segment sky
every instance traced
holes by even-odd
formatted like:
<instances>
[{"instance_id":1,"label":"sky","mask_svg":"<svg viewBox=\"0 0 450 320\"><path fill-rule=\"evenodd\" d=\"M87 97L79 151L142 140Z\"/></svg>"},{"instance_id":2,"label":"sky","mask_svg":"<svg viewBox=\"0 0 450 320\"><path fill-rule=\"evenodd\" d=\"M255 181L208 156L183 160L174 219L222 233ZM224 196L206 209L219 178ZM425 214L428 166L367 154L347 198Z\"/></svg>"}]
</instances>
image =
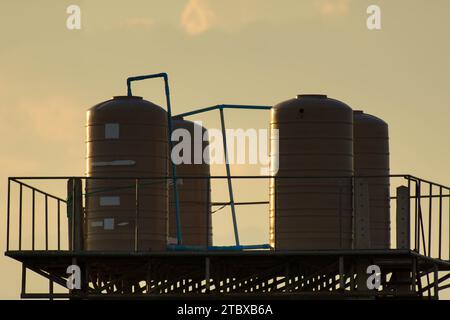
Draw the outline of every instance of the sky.
<instances>
[{"instance_id":1,"label":"sky","mask_svg":"<svg viewBox=\"0 0 450 320\"><path fill-rule=\"evenodd\" d=\"M129 76L167 71L170 81L174 114L223 103L238 104L272 105L304 93L322 93L345 102L354 109L361 109L388 121L390 131L391 173L408 173L446 185L450 183L449 159L450 81L450 18L450 2L446 0L370 0L176 0L83 1L49 0L35 1L0 1L0 171L0 252L5 250L6 192L8 176L62 176L85 175L85 111L92 106L113 96L126 94L125 80ZM268 207L261 207L237 211L241 241L247 243L266 243L268 236ZM15 299L19 297L20 283L20 264L0 256L0 299ZM231 128L268 128L269 114L264 111L252 112L226 111L227 126ZM214 239L215 244L232 244L233 238L229 210L222 210L214 215ZM268 200L267 183L246 182L235 186L238 201ZM137 83L133 92L164 107L163 87L159 81ZM367 7L376 3L381 9L381 30L369 30L366 25ZM68 30L66 8L73 3L81 8L81 30ZM232 167L233 174L258 174L257 167L237 165ZM218 114L207 114L194 120L203 120L205 125L218 128ZM217 184L212 200L226 201L225 186ZM64 188L52 186L48 189L63 195ZM224 174L224 167L213 167L213 174ZM43 285L36 279L34 287Z\"/></svg>"}]
</instances>

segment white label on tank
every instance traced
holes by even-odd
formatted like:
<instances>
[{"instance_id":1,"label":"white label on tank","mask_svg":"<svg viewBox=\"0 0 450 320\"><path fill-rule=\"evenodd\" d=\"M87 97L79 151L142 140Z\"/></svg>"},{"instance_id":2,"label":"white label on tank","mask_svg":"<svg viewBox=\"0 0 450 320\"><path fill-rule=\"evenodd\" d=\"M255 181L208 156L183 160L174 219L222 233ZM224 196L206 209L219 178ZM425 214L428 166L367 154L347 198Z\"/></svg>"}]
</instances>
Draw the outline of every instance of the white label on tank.
<instances>
[{"instance_id":1,"label":"white label on tank","mask_svg":"<svg viewBox=\"0 0 450 320\"><path fill-rule=\"evenodd\" d=\"M179 185L183 185L183 179L181 178L177 178L176 180L176 184ZM168 186L173 186L173 179L170 179L168 183L170 185Z\"/></svg>"},{"instance_id":2,"label":"white label on tank","mask_svg":"<svg viewBox=\"0 0 450 320\"><path fill-rule=\"evenodd\" d=\"M119 222L121 223L117 223L117 226L121 227L129 225L129 222Z\"/></svg>"},{"instance_id":3,"label":"white label on tank","mask_svg":"<svg viewBox=\"0 0 450 320\"><path fill-rule=\"evenodd\" d=\"M91 221L91 226L94 227L103 227L103 221L93 221L92 223Z\"/></svg>"},{"instance_id":4,"label":"white label on tank","mask_svg":"<svg viewBox=\"0 0 450 320\"><path fill-rule=\"evenodd\" d=\"M106 124L105 125L105 139L119 139L119 133L120 127L118 123L108 123Z\"/></svg>"},{"instance_id":5,"label":"white label on tank","mask_svg":"<svg viewBox=\"0 0 450 320\"><path fill-rule=\"evenodd\" d=\"M120 197L118 196L103 196L101 197L100 198L100 206L119 206L120 204Z\"/></svg>"},{"instance_id":6,"label":"white label on tank","mask_svg":"<svg viewBox=\"0 0 450 320\"><path fill-rule=\"evenodd\" d=\"M126 166L135 165L136 163L136 161L132 160L115 160L113 161L107 161L93 162L92 166Z\"/></svg>"},{"instance_id":7,"label":"white label on tank","mask_svg":"<svg viewBox=\"0 0 450 320\"><path fill-rule=\"evenodd\" d=\"M104 230L114 230L114 218L105 218L104 221Z\"/></svg>"},{"instance_id":8,"label":"white label on tank","mask_svg":"<svg viewBox=\"0 0 450 320\"><path fill-rule=\"evenodd\" d=\"M167 240L167 244L170 245L174 245L178 243L177 238L175 237L168 237Z\"/></svg>"}]
</instances>

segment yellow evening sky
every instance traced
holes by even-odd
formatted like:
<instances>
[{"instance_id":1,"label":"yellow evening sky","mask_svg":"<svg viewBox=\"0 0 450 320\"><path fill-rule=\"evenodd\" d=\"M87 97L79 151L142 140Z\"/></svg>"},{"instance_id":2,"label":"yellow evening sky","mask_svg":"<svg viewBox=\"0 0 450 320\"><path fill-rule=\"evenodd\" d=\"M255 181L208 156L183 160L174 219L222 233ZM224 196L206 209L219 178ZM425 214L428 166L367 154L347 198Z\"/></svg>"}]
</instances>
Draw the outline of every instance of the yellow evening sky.
<instances>
[{"instance_id":1,"label":"yellow evening sky","mask_svg":"<svg viewBox=\"0 0 450 320\"><path fill-rule=\"evenodd\" d=\"M221 103L263 104L272 105L301 93L324 93L386 120L390 125L391 173L409 173L448 185L450 181L449 159L450 85L450 2L446 0L423 1L419 0L374 1L358 0L204 0L169 1L52 0L32 1L17 0L0 3L0 206L0 251L5 252L6 186L8 176L42 175L84 175L84 125L86 109L114 95L126 94L125 80L127 76L165 71L170 76L174 113ZM268 241L268 211L266 206L238 211L241 241L245 243L262 243ZM20 287L20 264L0 256L0 298L18 298ZM226 112L228 127L268 128L268 113ZM214 216L215 244L232 244L230 212L224 210ZM134 92L163 106L164 100L161 82L150 82L136 84ZM239 200L267 200L267 184L236 185ZM382 11L382 31L369 31L366 27L366 8L371 4L378 4ZM71 3L81 6L82 30L71 31L66 28L66 9ZM258 174L257 167L233 166L233 174ZM213 128L220 125L216 114L197 118ZM214 200L226 201L225 187L217 185ZM34 289L44 288L47 284L36 279ZM224 173L223 168L214 168L215 175Z\"/></svg>"}]
</instances>

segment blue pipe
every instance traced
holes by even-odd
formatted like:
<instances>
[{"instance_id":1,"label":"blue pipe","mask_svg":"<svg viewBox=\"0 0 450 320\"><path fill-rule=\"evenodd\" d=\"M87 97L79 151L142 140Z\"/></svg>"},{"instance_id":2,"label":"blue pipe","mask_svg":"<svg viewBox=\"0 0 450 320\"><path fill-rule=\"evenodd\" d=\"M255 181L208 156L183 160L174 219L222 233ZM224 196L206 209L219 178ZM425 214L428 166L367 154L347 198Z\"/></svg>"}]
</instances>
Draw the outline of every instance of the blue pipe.
<instances>
[{"instance_id":1,"label":"blue pipe","mask_svg":"<svg viewBox=\"0 0 450 320\"><path fill-rule=\"evenodd\" d=\"M258 244L260 245L256 245L222 246L210 246L206 248L203 246L185 245L171 245L167 246L168 251L238 251L247 250L268 249L272 249L272 247L268 244Z\"/></svg>"},{"instance_id":2,"label":"blue pipe","mask_svg":"<svg viewBox=\"0 0 450 320\"><path fill-rule=\"evenodd\" d=\"M235 238L235 242L236 246L240 246L239 236L238 232L236 212L234 202L233 187L232 189L231 171L229 161L228 153L228 149L226 135L225 123L224 116L223 108L219 108L220 114L222 134L223 144L224 150L225 164L227 176L227 181L228 185L229 195L231 209L233 226Z\"/></svg>"},{"instance_id":3,"label":"blue pipe","mask_svg":"<svg viewBox=\"0 0 450 320\"><path fill-rule=\"evenodd\" d=\"M271 110L272 106L247 105L243 105L225 104L220 104L222 105L217 105L199 109L192 111L176 115L176 117L185 117L210 111L216 110L219 109L235 109L256 110Z\"/></svg>"},{"instance_id":4,"label":"blue pipe","mask_svg":"<svg viewBox=\"0 0 450 320\"><path fill-rule=\"evenodd\" d=\"M127 92L128 96L132 96L131 81L137 81L155 78L163 78L164 80L166 100L167 109L168 117L168 134L170 150L172 149L173 145L171 138L173 126L172 120L171 109L170 93L167 73L159 73L155 74L127 77ZM172 161L172 179L174 194L175 202L176 218L177 240L178 245L182 245L181 221L180 217L179 198L177 187L176 166Z\"/></svg>"},{"instance_id":5,"label":"blue pipe","mask_svg":"<svg viewBox=\"0 0 450 320\"><path fill-rule=\"evenodd\" d=\"M177 117L185 117L193 115L216 110L220 110L220 116L222 132L224 149L226 171L227 175L228 187L230 202L232 217L233 227L235 239L235 248L241 248L240 244L237 223L236 211L235 208L233 191L231 177L231 172L228 157L228 152L226 136L225 131L224 109L230 109L253 110L271 110L272 106L248 105L240 105L226 104L222 104L199 109L177 115Z\"/></svg>"}]
</instances>

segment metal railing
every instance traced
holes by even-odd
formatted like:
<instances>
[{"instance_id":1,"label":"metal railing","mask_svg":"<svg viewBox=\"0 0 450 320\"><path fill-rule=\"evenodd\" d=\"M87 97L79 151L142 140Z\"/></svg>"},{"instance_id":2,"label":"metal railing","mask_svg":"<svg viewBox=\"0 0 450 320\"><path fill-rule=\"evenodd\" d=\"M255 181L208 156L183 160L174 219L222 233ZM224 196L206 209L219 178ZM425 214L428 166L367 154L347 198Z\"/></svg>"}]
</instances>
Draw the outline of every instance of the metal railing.
<instances>
[{"instance_id":1,"label":"metal railing","mask_svg":"<svg viewBox=\"0 0 450 320\"><path fill-rule=\"evenodd\" d=\"M11 242L14 237L11 233L11 226L12 184L16 183L19 187L17 203L18 213L17 211L18 221L18 230L16 235L17 241L17 250L23 250L23 226L24 196L25 190L29 190L31 193L30 205L31 209L31 246L28 250L36 250L36 214L36 203L39 197L43 198L44 202L44 230L43 234L45 246L45 250L49 250L49 202L56 202L56 236L57 244L56 249L61 251L61 234L62 230L61 225L61 207L67 205L67 200L39 189L15 178L8 178L8 188L7 207L6 250L9 251ZM34 180L33 177L27 180ZM38 230L42 232L42 229Z\"/></svg>"},{"instance_id":2,"label":"metal railing","mask_svg":"<svg viewBox=\"0 0 450 320\"><path fill-rule=\"evenodd\" d=\"M410 192L410 198L413 202L412 211L414 215L414 251L429 257L436 257L442 259L444 236L447 236L447 245L449 249L449 256L447 260L450 260L450 207L449 203L450 191L449 187L413 176L404 176L408 183L408 188ZM444 211L445 201L448 208L447 214L449 219L445 234L443 231ZM433 222L436 226L438 231L437 239L433 235ZM433 255L431 251L437 247L437 255ZM424 200L427 207L423 208Z\"/></svg>"},{"instance_id":3,"label":"metal railing","mask_svg":"<svg viewBox=\"0 0 450 320\"><path fill-rule=\"evenodd\" d=\"M34 186L33 182L41 181L50 182L61 182L79 179L84 182L83 204L88 196L86 189L86 180L131 180L135 183L129 188L135 190L136 202L136 222L139 218L139 202L140 190L145 187L149 180L170 181L172 177L107 177L103 178L81 177L9 177L8 182L6 251L23 250L74 250L73 246L63 244L63 239L68 239L69 234L71 199L70 191L63 192L64 196L57 196ZM391 190L395 190L395 186L408 186L409 194L411 230L411 248L424 256L446 260L450 260L450 188L446 186L410 175L390 175ZM353 186L355 178L376 179L381 176L349 177L308 177L252 176L231 176L236 183L244 180L248 181L278 179L309 179L341 179L350 180ZM242 211L249 206L269 204L269 200L265 197L259 201L243 201L239 202L225 201L211 202L215 212L230 205L242 207ZM216 180L229 179L229 176L191 177L181 177L177 179L206 179L210 182ZM36 203L39 198L43 201L42 210L37 210ZM136 244L139 236L139 224L136 223L135 233ZM44 221L37 227L36 220L38 216ZM391 192L390 199L394 201L398 197ZM52 203L52 212L48 211ZM37 246L38 239L42 246ZM246 247L240 245L239 250ZM444 251L447 246L449 252Z\"/></svg>"}]
</instances>

